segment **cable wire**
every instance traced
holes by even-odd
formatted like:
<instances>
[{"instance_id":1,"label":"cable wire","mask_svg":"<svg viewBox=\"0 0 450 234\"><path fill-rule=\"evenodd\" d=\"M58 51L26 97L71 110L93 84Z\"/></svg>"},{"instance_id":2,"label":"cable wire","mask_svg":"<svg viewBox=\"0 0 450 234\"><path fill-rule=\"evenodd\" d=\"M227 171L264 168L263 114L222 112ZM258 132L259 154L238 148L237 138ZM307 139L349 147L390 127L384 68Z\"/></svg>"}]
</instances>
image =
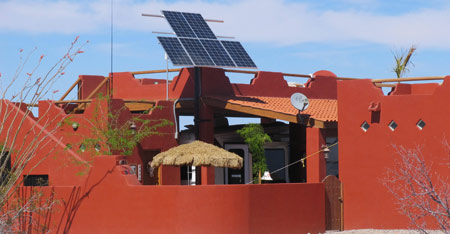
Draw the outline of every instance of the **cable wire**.
<instances>
[{"instance_id":1,"label":"cable wire","mask_svg":"<svg viewBox=\"0 0 450 234\"><path fill-rule=\"evenodd\" d=\"M305 166L305 160L319 153L324 151L325 148L324 148L307 156L296 161L285 166L275 170L271 172L269 171L270 174L275 173L286 168L295 164L299 162L301 162L304 168ZM337 145L339 143L337 142L329 146L327 146L328 149L333 147ZM250 184L254 182L256 180L252 180L245 184Z\"/></svg>"}]
</instances>

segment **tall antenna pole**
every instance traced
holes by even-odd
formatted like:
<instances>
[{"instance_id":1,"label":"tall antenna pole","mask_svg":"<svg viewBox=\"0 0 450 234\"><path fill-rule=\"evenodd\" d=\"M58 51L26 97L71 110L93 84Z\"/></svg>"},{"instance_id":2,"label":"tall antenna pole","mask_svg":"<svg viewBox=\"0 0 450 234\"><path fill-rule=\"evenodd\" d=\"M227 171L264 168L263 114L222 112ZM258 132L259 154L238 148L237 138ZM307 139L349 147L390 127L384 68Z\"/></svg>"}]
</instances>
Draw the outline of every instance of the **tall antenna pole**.
<instances>
[{"instance_id":1,"label":"tall antenna pole","mask_svg":"<svg viewBox=\"0 0 450 234\"><path fill-rule=\"evenodd\" d=\"M110 45L111 43L110 52L111 56L110 61L111 62L110 66L110 70L111 78L113 77L113 0L111 0L111 20L110 18L111 23L110 28Z\"/></svg>"}]
</instances>

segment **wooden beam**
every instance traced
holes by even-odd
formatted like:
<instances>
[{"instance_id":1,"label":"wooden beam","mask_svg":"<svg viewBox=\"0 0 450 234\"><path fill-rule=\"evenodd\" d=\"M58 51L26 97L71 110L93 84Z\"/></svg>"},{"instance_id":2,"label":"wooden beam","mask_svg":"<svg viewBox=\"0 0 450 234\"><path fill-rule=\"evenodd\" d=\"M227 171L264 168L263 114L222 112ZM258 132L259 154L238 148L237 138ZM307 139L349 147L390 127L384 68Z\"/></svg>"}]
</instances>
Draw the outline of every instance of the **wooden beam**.
<instances>
[{"instance_id":1,"label":"wooden beam","mask_svg":"<svg viewBox=\"0 0 450 234\"><path fill-rule=\"evenodd\" d=\"M282 73L284 77L285 76L296 77L308 78L312 78L311 75L300 74L286 73Z\"/></svg>"},{"instance_id":2,"label":"wooden beam","mask_svg":"<svg viewBox=\"0 0 450 234\"><path fill-rule=\"evenodd\" d=\"M337 129L338 125L337 122L331 122L319 120L311 118L310 117L307 121L306 125L310 127L314 127L324 129Z\"/></svg>"},{"instance_id":3,"label":"wooden beam","mask_svg":"<svg viewBox=\"0 0 450 234\"><path fill-rule=\"evenodd\" d=\"M213 99L207 98L203 98L203 101L207 104L214 107L248 114L256 116L265 117L275 119L285 120L286 121L296 123L298 122L297 117L296 115L292 115L279 112L274 112L276 111L262 109L236 104L230 103L225 101L221 101Z\"/></svg>"},{"instance_id":4,"label":"wooden beam","mask_svg":"<svg viewBox=\"0 0 450 234\"><path fill-rule=\"evenodd\" d=\"M64 100L67 96L73 89L80 81L81 81L80 76L70 87L63 95L59 100L60 101Z\"/></svg>"},{"instance_id":5,"label":"wooden beam","mask_svg":"<svg viewBox=\"0 0 450 234\"><path fill-rule=\"evenodd\" d=\"M155 104L156 102L157 101L143 100L131 100L127 99L122 101L126 102L124 103L140 103L151 104Z\"/></svg>"},{"instance_id":6,"label":"wooden beam","mask_svg":"<svg viewBox=\"0 0 450 234\"><path fill-rule=\"evenodd\" d=\"M38 107L40 105L36 104L25 104L25 105L33 107Z\"/></svg>"},{"instance_id":7,"label":"wooden beam","mask_svg":"<svg viewBox=\"0 0 450 234\"><path fill-rule=\"evenodd\" d=\"M396 87L396 84L388 84L378 83L374 83L375 86L380 87Z\"/></svg>"},{"instance_id":8,"label":"wooden beam","mask_svg":"<svg viewBox=\"0 0 450 234\"><path fill-rule=\"evenodd\" d=\"M182 70L180 68L177 68L173 69L167 69L169 70L165 69L155 70L139 71L131 72L133 75L146 74L147 74L164 73L168 71L169 72L178 72Z\"/></svg>"},{"instance_id":9,"label":"wooden beam","mask_svg":"<svg viewBox=\"0 0 450 234\"><path fill-rule=\"evenodd\" d=\"M88 103L92 101L91 99L88 100L86 99L82 100L69 100L57 101L53 101L53 103L58 104L76 103Z\"/></svg>"},{"instance_id":10,"label":"wooden beam","mask_svg":"<svg viewBox=\"0 0 450 234\"><path fill-rule=\"evenodd\" d=\"M109 79L109 77L105 77L105 79L94 89L86 99L91 99L99 89L103 87L102 86L106 84L106 83ZM75 110L79 110L83 108L85 108L85 104L83 102L79 107L75 108Z\"/></svg>"},{"instance_id":11,"label":"wooden beam","mask_svg":"<svg viewBox=\"0 0 450 234\"><path fill-rule=\"evenodd\" d=\"M226 72L238 73L247 74L256 74L259 72L255 71L242 70L230 69L222 69Z\"/></svg>"},{"instance_id":12,"label":"wooden beam","mask_svg":"<svg viewBox=\"0 0 450 234\"><path fill-rule=\"evenodd\" d=\"M256 74L259 72L257 71L240 70L232 69L222 69L226 72L238 73L249 74ZM286 73L282 73L283 76L299 77L306 78L311 78L311 76L310 75L300 74Z\"/></svg>"},{"instance_id":13,"label":"wooden beam","mask_svg":"<svg viewBox=\"0 0 450 234\"><path fill-rule=\"evenodd\" d=\"M150 103L140 103L132 102L128 102L124 105L131 111L145 111L149 110L155 106L154 104Z\"/></svg>"},{"instance_id":14,"label":"wooden beam","mask_svg":"<svg viewBox=\"0 0 450 234\"><path fill-rule=\"evenodd\" d=\"M393 82L412 81L434 80L441 80L445 79L446 76L431 76L427 77L418 77L400 78L390 78L376 79L372 79L370 80L374 83ZM336 77L337 79L342 80L353 80L362 79L364 78L359 78L341 77ZM390 87L392 86L387 86Z\"/></svg>"},{"instance_id":15,"label":"wooden beam","mask_svg":"<svg viewBox=\"0 0 450 234\"><path fill-rule=\"evenodd\" d=\"M430 76L428 77L420 77L400 78L396 78L376 79L372 79L372 82L376 83L389 82L413 81L428 80L442 80L447 76ZM177 72L181 71L180 67L175 69L162 69L156 70L140 71L130 72L134 75L143 74L149 74L169 72ZM256 74L259 72L257 71L244 70L230 69L222 69L226 72L238 73L249 74ZM286 73L282 73L283 76L299 77L304 78L311 78L311 76L310 75L302 74ZM336 79L341 80L352 80L361 79L363 78L341 77L336 77ZM386 87L390 87L392 86L388 86Z\"/></svg>"},{"instance_id":16,"label":"wooden beam","mask_svg":"<svg viewBox=\"0 0 450 234\"><path fill-rule=\"evenodd\" d=\"M294 123L300 123L297 115L288 114L280 112L252 107L238 104L230 103L226 101L218 100L210 98L203 97L203 101L210 106L218 108L247 114L260 117L265 117L273 119L278 119L283 120ZM337 122L331 122L314 119L307 116L303 116L303 123L308 126L320 128L337 128Z\"/></svg>"},{"instance_id":17,"label":"wooden beam","mask_svg":"<svg viewBox=\"0 0 450 234\"><path fill-rule=\"evenodd\" d=\"M432 76L428 77L418 77L400 78L391 78L375 79L371 79L372 82L375 83L394 82L411 81L436 80L441 80L445 79L446 76ZM363 78L358 78L340 77L336 77L337 79L342 80L350 80L365 79Z\"/></svg>"},{"instance_id":18,"label":"wooden beam","mask_svg":"<svg viewBox=\"0 0 450 234\"><path fill-rule=\"evenodd\" d=\"M92 101L92 99L86 99L82 100L67 100L59 101L55 101L53 102L57 104L72 103L88 103ZM155 101L143 100L122 100L126 103L140 103L153 104L157 103Z\"/></svg>"},{"instance_id":19,"label":"wooden beam","mask_svg":"<svg viewBox=\"0 0 450 234\"><path fill-rule=\"evenodd\" d=\"M395 78L377 79L372 79L372 82L377 83L388 82L392 82L409 81L415 81L432 80L442 80L446 77L444 76L432 76L428 77L419 77L401 78Z\"/></svg>"}]
</instances>

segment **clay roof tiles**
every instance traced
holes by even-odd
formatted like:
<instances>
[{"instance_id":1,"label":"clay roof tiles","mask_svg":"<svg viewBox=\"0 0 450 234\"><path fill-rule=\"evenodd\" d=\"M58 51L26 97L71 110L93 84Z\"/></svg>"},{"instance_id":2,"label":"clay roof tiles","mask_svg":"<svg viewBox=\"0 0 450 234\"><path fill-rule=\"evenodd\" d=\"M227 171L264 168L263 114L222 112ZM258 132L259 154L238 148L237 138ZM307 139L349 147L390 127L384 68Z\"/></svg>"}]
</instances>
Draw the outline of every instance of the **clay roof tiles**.
<instances>
[{"instance_id":1,"label":"clay roof tiles","mask_svg":"<svg viewBox=\"0 0 450 234\"><path fill-rule=\"evenodd\" d=\"M291 115L296 115L300 112L291 105L290 98L286 97L274 97L252 96L237 96L233 97L209 97L221 101L225 101L229 103L264 110L268 110L272 111L286 114ZM337 114L337 100L333 99L309 99L309 107L304 111L300 114L310 115L311 118L322 121L327 122L337 122L338 119Z\"/></svg>"}]
</instances>

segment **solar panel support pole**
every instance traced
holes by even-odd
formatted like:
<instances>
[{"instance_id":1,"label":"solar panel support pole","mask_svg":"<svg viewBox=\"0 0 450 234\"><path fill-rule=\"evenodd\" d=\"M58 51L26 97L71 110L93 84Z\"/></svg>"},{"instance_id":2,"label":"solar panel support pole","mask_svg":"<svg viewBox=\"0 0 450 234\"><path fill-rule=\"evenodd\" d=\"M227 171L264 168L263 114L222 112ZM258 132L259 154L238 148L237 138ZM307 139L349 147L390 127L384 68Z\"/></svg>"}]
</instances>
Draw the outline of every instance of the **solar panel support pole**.
<instances>
[{"instance_id":1,"label":"solar panel support pole","mask_svg":"<svg viewBox=\"0 0 450 234\"><path fill-rule=\"evenodd\" d=\"M142 13L141 16L151 17L164 18L165 18L164 15L150 14ZM224 21L223 20L211 19L204 19L205 21L210 22L220 23L224 23Z\"/></svg>"},{"instance_id":2,"label":"solar panel support pole","mask_svg":"<svg viewBox=\"0 0 450 234\"><path fill-rule=\"evenodd\" d=\"M169 89L168 90L169 80L169 74L168 61L169 59L167 53L165 53L166 67L166 101L170 100L169 99L168 95Z\"/></svg>"},{"instance_id":3,"label":"solar panel support pole","mask_svg":"<svg viewBox=\"0 0 450 234\"><path fill-rule=\"evenodd\" d=\"M215 37L219 38L230 39L235 39L235 37L229 36L222 36L218 35Z\"/></svg>"},{"instance_id":4,"label":"solar panel support pole","mask_svg":"<svg viewBox=\"0 0 450 234\"><path fill-rule=\"evenodd\" d=\"M157 34L163 34L176 35L174 32L164 32L156 31L152 31L152 33Z\"/></svg>"},{"instance_id":5,"label":"solar panel support pole","mask_svg":"<svg viewBox=\"0 0 450 234\"><path fill-rule=\"evenodd\" d=\"M201 87L201 68L199 67L194 67L194 122L195 128L194 126L195 134L195 139L199 141L200 133L200 128L199 130L200 124L200 107Z\"/></svg>"}]
</instances>

